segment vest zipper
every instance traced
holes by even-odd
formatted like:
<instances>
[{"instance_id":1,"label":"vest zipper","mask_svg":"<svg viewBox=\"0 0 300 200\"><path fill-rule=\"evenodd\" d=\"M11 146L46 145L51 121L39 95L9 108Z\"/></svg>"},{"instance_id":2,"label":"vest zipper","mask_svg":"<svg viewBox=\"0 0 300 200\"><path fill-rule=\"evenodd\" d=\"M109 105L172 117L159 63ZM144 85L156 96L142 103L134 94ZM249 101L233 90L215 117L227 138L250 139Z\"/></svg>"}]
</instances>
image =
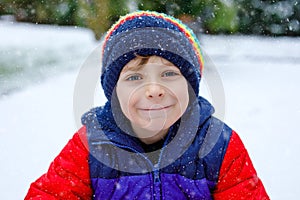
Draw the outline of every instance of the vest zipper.
<instances>
[{"instance_id":1,"label":"vest zipper","mask_svg":"<svg viewBox=\"0 0 300 200\"><path fill-rule=\"evenodd\" d=\"M157 163L154 167L153 174L153 191L154 199L157 200L161 199L161 185L160 174L159 169L157 165Z\"/></svg>"},{"instance_id":2,"label":"vest zipper","mask_svg":"<svg viewBox=\"0 0 300 200\"><path fill-rule=\"evenodd\" d=\"M138 154L144 158L148 163L151 167L153 176L153 191L154 199L156 200L160 200L161 198L161 184L159 168L159 163L161 158L161 154L159 160L159 161L157 164L153 165L153 163L143 154L135 149L128 146L118 144L111 142L92 142L92 145L107 144L115 145L117 147L130 150Z\"/></svg>"},{"instance_id":3,"label":"vest zipper","mask_svg":"<svg viewBox=\"0 0 300 200\"><path fill-rule=\"evenodd\" d=\"M154 182L155 184L160 183L160 178L159 175L160 177L159 170L156 170L153 172Z\"/></svg>"},{"instance_id":4,"label":"vest zipper","mask_svg":"<svg viewBox=\"0 0 300 200\"><path fill-rule=\"evenodd\" d=\"M158 161L153 167L153 190L154 198L155 200L159 200L162 199L161 190L161 184L160 169L160 165L164 148L166 145L166 144L170 137L170 134L168 134L160 153Z\"/></svg>"}]
</instances>

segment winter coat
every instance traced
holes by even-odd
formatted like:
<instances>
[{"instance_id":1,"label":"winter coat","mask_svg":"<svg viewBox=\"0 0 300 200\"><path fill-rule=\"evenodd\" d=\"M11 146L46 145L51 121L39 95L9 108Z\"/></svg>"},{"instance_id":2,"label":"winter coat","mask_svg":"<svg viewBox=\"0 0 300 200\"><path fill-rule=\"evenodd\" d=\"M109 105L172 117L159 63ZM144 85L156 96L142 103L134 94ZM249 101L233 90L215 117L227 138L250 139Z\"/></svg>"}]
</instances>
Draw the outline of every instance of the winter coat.
<instances>
[{"instance_id":1,"label":"winter coat","mask_svg":"<svg viewBox=\"0 0 300 200\"><path fill-rule=\"evenodd\" d=\"M197 102L189 106L182 118L171 127L160 150L155 151L156 154L145 152L140 141L134 135L128 134L132 132L128 124L117 125L120 117L112 114L110 102L103 107L93 109L84 115L82 121L84 125L74 136L52 163L47 173L32 183L25 199L208 199L269 199L262 183L258 177L247 152L242 142L237 134L225 124L212 116L213 108L205 99L199 98ZM152 155L156 159L149 159ZM196 116L198 120L193 120Z\"/></svg>"}]
</instances>

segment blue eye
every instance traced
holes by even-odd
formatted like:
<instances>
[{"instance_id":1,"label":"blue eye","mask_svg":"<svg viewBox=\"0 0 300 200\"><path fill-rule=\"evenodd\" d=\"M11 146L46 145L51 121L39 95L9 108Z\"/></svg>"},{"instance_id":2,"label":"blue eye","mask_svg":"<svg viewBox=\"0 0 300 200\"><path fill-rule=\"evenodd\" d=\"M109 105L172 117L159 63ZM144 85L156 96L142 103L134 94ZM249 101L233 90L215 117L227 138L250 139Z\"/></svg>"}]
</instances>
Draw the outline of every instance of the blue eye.
<instances>
[{"instance_id":1,"label":"blue eye","mask_svg":"<svg viewBox=\"0 0 300 200\"><path fill-rule=\"evenodd\" d=\"M179 75L179 73L172 71L166 71L168 72L164 72L162 76L165 77L175 76Z\"/></svg>"},{"instance_id":2,"label":"blue eye","mask_svg":"<svg viewBox=\"0 0 300 200\"><path fill-rule=\"evenodd\" d=\"M139 75L132 75L127 78L126 79L126 80L131 81L141 80L143 78Z\"/></svg>"}]
</instances>

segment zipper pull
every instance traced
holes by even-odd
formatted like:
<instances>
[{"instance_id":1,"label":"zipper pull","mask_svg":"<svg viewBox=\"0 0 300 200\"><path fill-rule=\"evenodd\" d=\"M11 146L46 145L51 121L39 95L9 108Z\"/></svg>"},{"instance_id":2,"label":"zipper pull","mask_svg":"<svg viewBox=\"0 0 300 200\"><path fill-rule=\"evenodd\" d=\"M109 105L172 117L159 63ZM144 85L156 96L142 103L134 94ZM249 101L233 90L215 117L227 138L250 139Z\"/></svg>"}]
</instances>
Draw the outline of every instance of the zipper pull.
<instances>
[{"instance_id":1,"label":"zipper pull","mask_svg":"<svg viewBox=\"0 0 300 200\"><path fill-rule=\"evenodd\" d=\"M156 183L160 183L160 177L159 170L156 170L152 173L154 173L154 182Z\"/></svg>"}]
</instances>

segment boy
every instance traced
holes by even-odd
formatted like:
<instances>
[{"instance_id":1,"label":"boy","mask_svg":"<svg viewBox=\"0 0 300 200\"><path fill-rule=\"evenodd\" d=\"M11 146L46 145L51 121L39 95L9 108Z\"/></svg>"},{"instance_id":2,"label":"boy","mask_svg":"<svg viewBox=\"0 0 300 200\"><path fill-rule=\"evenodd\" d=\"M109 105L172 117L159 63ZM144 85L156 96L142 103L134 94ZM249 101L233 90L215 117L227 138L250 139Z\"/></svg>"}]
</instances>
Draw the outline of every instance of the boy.
<instances>
[{"instance_id":1,"label":"boy","mask_svg":"<svg viewBox=\"0 0 300 200\"><path fill-rule=\"evenodd\" d=\"M203 62L198 41L189 28L176 19L167 15L148 11L139 11L127 15L120 19L108 32L104 40L101 83L108 102L102 107L93 109L85 114L82 118L83 126L68 143L51 165L48 172L32 184L25 199L269 199L261 181L257 176L246 149L236 133L224 123L212 116L214 110L208 101L198 96Z\"/></svg>"}]
</instances>

